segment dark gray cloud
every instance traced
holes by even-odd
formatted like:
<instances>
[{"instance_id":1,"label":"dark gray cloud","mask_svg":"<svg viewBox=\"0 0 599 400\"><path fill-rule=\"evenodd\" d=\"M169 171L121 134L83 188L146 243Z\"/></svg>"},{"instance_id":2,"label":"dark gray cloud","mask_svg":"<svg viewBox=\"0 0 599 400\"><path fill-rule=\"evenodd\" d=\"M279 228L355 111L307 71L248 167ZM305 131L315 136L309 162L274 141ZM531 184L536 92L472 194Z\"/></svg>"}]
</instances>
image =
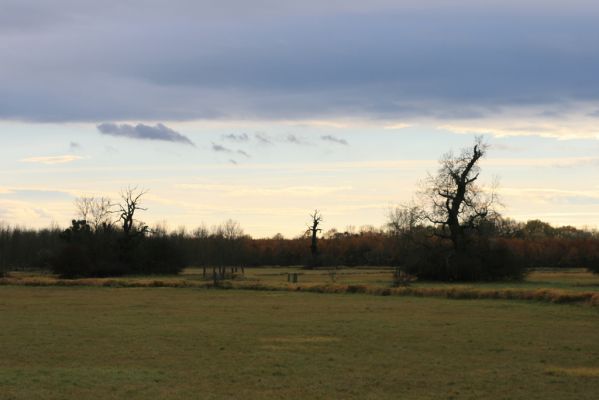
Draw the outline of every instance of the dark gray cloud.
<instances>
[{"instance_id":1,"label":"dark gray cloud","mask_svg":"<svg viewBox=\"0 0 599 400\"><path fill-rule=\"evenodd\" d=\"M570 105L582 102L599 103L599 23L599 2L588 0L557 2L542 0L477 0L399 2L395 0L343 0L294 2L225 0L217 2L182 0L159 2L108 0L104 2L57 0L52 2L4 0L0 17L0 46L3 66L0 75L0 119L55 121L183 120L213 118L311 119L352 115L384 119L407 118L470 119L500 114L505 107L547 109L545 105Z\"/></svg>"},{"instance_id":2,"label":"dark gray cloud","mask_svg":"<svg viewBox=\"0 0 599 400\"><path fill-rule=\"evenodd\" d=\"M324 141L332 142L333 143L343 145L348 145L348 143L345 139L334 137L336 136L330 135L324 135L320 138Z\"/></svg>"},{"instance_id":3,"label":"dark gray cloud","mask_svg":"<svg viewBox=\"0 0 599 400\"><path fill-rule=\"evenodd\" d=\"M152 140L156 140L183 143L189 145L194 145L190 139L158 122L155 126L150 126L142 124L141 123L136 125L108 123L102 123L96 127L102 134L121 137L125 137L135 139Z\"/></svg>"},{"instance_id":4,"label":"dark gray cloud","mask_svg":"<svg viewBox=\"0 0 599 400\"><path fill-rule=\"evenodd\" d=\"M231 153L234 151L232 150L219 144L212 142L212 150L216 152Z\"/></svg>"},{"instance_id":5,"label":"dark gray cloud","mask_svg":"<svg viewBox=\"0 0 599 400\"><path fill-rule=\"evenodd\" d=\"M249 141L249 135L246 133L237 134L231 133L233 134L228 134L222 135L222 139L237 142L245 142Z\"/></svg>"},{"instance_id":6,"label":"dark gray cloud","mask_svg":"<svg viewBox=\"0 0 599 400\"><path fill-rule=\"evenodd\" d=\"M247 158L251 158L250 154L243 150L237 150L237 153Z\"/></svg>"}]
</instances>

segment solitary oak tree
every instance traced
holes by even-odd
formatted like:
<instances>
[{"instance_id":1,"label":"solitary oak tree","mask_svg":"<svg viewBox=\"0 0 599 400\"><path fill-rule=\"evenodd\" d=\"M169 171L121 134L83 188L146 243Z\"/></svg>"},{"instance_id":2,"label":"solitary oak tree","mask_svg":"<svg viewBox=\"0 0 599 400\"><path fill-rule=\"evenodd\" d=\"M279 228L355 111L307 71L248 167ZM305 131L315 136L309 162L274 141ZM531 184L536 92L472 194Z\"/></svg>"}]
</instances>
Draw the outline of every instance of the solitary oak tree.
<instances>
[{"instance_id":1,"label":"solitary oak tree","mask_svg":"<svg viewBox=\"0 0 599 400\"><path fill-rule=\"evenodd\" d=\"M479 162L486 154L488 147L481 137L477 137L472 147L464 148L458 156L450 152L444 155L440 162L440 166L436 175L430 175L425 182L422 193L426 204L424 214L424 218L438 227L437 236L451 240L455 252L464 252L467 248L469 234L478 231L481 222L496 215L494 207L497 203L497 198L494 191L485 191L477 184L480 172Z\"/></svg>"}]
</instances>

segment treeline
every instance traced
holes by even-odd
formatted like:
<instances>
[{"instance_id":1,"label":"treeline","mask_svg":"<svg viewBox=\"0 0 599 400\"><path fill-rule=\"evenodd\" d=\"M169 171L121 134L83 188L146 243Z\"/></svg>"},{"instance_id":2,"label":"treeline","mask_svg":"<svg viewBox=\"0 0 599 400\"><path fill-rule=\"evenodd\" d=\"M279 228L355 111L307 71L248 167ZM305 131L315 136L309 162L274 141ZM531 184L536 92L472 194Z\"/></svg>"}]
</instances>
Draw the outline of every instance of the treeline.
<instances>
[{"instance_id":1,"label":"treeline","mask_svg":"<svg viewBox=\"0 0 599 400\"><path fill-rule=\"evenodd\" d=\"M556 228L542 221L534 220L522 223L501 216L495 208L497 197L493 189L486 189L478 184L480 173L479 162L485 155L489 146L478 136L471 147L464 148L460 153L449 152L440 159L437 174L431 175L424 181L416 203L390 210L387 225L382 229L364 228L358 232L330 230L322 234L323 216L316 210L311 215L305 235L294 239L286 239L279 235L269 239L254 239L244 234L238 223L230 220L212 229L200 228L189 234L182 230L171 234L158 225L152 229L136 219L145 191L130 188L122 192L120 202L114 203L106 198L82 197L76 201L78 218L64 231L54 229L35 231L3 228L0 239L0 272L10 268L45 268L65 277L176 273L186 266L212 267L222 275L225 267L303 265L307 268L342 266L396 266L405 274L423 279L449 281L490 281L522 278L528 269L536 267L555 268L585 267L599 274L599 237L597 233L568 226Z\"/></svg>"},{"instance_id":2,"label":"treeline","mask_svg":"<svg viewBox=\"0 0 599 400\"><path fill-rule=\"evenodd\" d=\"M62 230L56 226L46 229L34 230L18 226L14 227L4 224L0 224L0 271L23 269L49 269L50 265L49 261L61 246L61 242L60 235Z\"/></svg>"},{"instance_id":3,"label":"treeline","mask_svg":"<svg viewBox=\"0 0 599 400\"><path fill-rule=\"evenodd\" d=\"M151 228L138 227L135 231L127 234L118 226L101 225L95 228L86 222L75 220L66 231L56 227L36 230L0 225L0 266L2 270L39 269L53 271L64 276L104 276L129 274L176 273L186 266L212 267L233 266L286 266L311 265L311 237L284 238L281 234L270 238L255 239L245 234L239 224L230 220L211 229L199 228L192 232L181 230L170 232L159 226ZM538 220L521 223L508 219L499 219L482 227L486 245L500 249L507 256L499 261L526 268L588 268L599 273L599 233L567 226L557 228ZM346 266L406 266L418 264L421 276L426 276L422 269L428 256L444 248L431 226L398 227L391 224L383 228L365 227L357 231L341 232L333 229L326 232L318 239L319 267ZM478 247L476 251L484 255L485 249Z\"/></svg>"}]
</instances>

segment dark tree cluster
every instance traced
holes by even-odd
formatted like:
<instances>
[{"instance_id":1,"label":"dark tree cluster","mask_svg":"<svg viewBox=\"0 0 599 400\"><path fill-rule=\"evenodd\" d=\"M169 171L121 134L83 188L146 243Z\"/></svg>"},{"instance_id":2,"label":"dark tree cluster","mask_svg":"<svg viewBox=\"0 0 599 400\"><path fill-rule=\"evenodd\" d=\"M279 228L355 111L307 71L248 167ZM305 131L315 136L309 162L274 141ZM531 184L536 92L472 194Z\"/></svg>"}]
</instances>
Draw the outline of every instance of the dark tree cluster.
<instances>
[{"instance_id":1,"label":"dark tree cluster","mask_svg":"<svg viewBox=\"0 0 599 400\"><path fill-rule=\"evenodd\" d=\"M77 201L78 210L80 219L73 220L70 227L60 234L63 243L51 263L53 271L61 276L70 278L92 276L115 276L127 274L160 274L180 272L185 265L183 257L175 245L167 236L159 234L151 234L147 226L136 218L138 212L146 209L141 206L142 197L147 192L129 188L121 194L121 203L113 204L105 198L84 197Z\"/></svg>"},{"instance_id":2,"label":"dark tree cluster","mask_svg":"<svg viewBox=\"0 0 599 400\"><path fill-rule=\"evenodd\" d=\"M52 227L48 229L34 230L17 227L12 227L0 224L0 277L9 270L30 269L49 269L51 265L51 260L57 249L62 243L59 237L61 230L57 227Z\"/></svg>"}]
</instances>

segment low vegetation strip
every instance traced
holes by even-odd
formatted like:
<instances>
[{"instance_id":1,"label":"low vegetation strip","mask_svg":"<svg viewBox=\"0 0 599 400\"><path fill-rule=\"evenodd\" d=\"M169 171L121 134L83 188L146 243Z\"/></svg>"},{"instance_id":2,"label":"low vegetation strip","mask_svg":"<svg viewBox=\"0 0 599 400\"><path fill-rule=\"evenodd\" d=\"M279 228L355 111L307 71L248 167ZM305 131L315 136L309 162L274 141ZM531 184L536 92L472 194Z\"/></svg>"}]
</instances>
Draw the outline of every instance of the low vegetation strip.
<instances>
[{"instance_id":1,"label":"low vegetation strip","mask_svg":"<svg viewBox=\"0 0 599 400\"><path fill-rule=\"evenodd\" d=\"M40 286L74 286L109 287L136 288L134 287L150 287L199 288L211 286L209 282L195 281L181 279L176 280L136 279L94 278L74 279L65 279L49 277L5 277L0 279L0 285Z\"/></svg>"},{"instance_id":2,"label":"low vegetation strip","mask_svg":"<svg viewBox=\"0 0 599 400\"><path fill-rule=\"evenodd\" d=\"M520 289L483 289L461 288L414 288L410 287L392 288L371 287L362 285L328 285L324 286L319 286L288 288L292 290L306 291L322 293L362 293L387 296L389 295L402 296L433 297L441 297L451 299L489 299L542 301L554 303L583 303L595 306L599 306L599 293L595 292L579 292L551 289L522 290Z\"/></svg>"},{"instance_id":3,"label":"low vegetation strip","mask_svg":"<svg viewBox=\"0 0 599 400\"><path fill-rule=\"evenodd\" d=\"M557 289L498 289L450 287L446 288L428 287L400 287L394 288L366 285L321 284L296 285L292 284L284 285L278 285L239 281L224 281L215 286L212 281L200 281L181 279L132 279L128 278L118 279L107 278L83 279L64 279L49 277L6 277L0 279L0 285L43 286L79 286L132 288L139 287L201 288L235 289L265 291L294 291L318 293L357 293L384 296L438 297L452 299L492 299L538 301L562 304L567 303L584 304L599 307L599 292L587 291L573 291Z\"/></svg>"}]
</instances>

